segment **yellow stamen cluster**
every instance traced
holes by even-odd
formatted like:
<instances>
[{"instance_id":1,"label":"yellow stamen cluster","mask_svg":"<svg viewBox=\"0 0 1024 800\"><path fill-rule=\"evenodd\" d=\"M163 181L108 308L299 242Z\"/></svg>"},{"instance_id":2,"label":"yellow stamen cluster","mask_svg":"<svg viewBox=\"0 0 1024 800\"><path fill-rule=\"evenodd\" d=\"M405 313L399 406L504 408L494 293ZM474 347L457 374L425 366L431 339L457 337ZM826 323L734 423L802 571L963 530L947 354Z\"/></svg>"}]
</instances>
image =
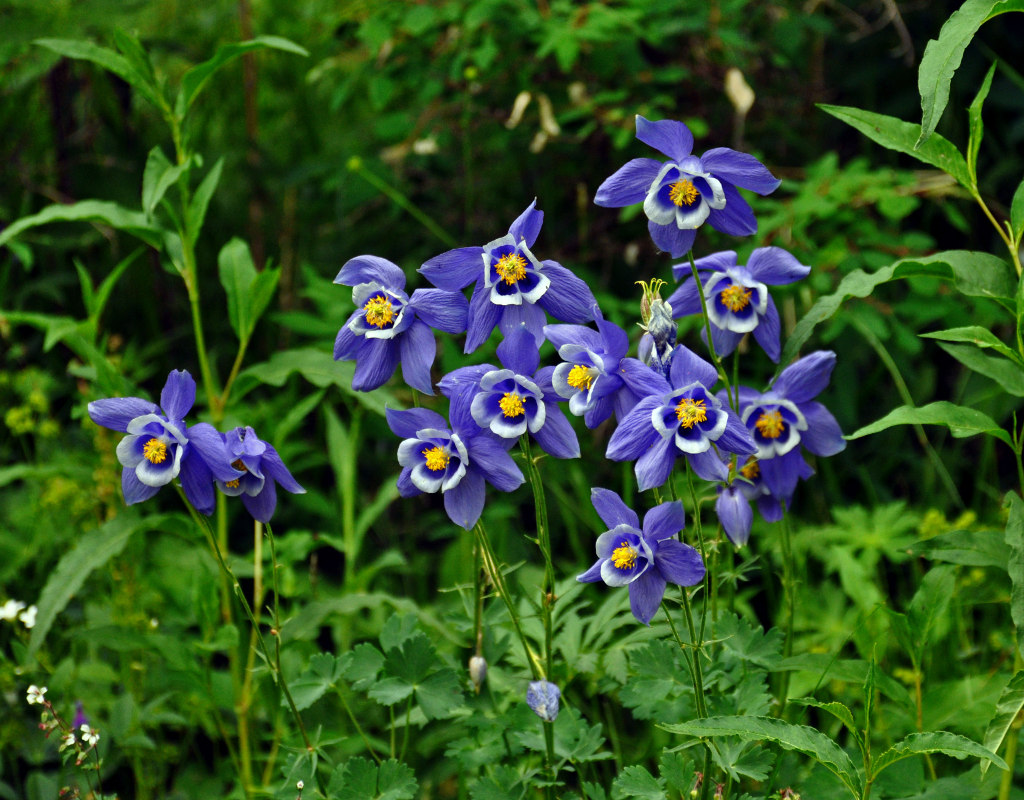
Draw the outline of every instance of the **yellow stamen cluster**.
<instances>
[{"instance_id":1,"label":"yellow stamen cluster","mask_svg":"<svg viewBox=\"0 0 1024 800\"><path fill-rule=\"evenodd\" d=\"M785 423L780 412L777 410L762 413L755 422L755 426L763 437L773 439L780 437L785 430Z\"/></svg>"},{"instance_id":2,"label":"yellow stamen cluster","mask_svg":"<svg viewBox=\"0 0 1024 800\"><path fill-rule=\"evenodd\" d=\"M584 365L575 365L570 371L567 377L567 383L573 388L581 390L589 391L592 385L594 377L590 368Z\"/></svg>"},{"instance_id":3,"label":"yellow stamen cluster","mask_svg":"<svg viewBox=\"0 0 1024 800\"><path fill-rule=\"evenodd\" d=\"M752 481L760 476L760 470L758 462L756 458L750 457L744 466L740 468L739 473L745 478Z\"/></svg>"},{"instance_id":4,"label":"yellow stamen cluster","mask_svg":"<svg viewBox=\"0 0 1024 800\"><path fill-rule=\"evenodd\" d=\"M224 485L228 488L237 488L240 484L239 479L234 479L227 481Z\"/></svg>"},{"instance_id":5,"label":"yellow stamen cluster","mask_svg":"<svg viewBox=\"0 0 1024 800\"><path fill-rule=\"evenodd\" d=\"M515 418L524 414L524 406L521 398L518 394L506 392L499 401L499 407L506 418Z\"/></svg>"},{"instance_id":6,"label":"yellow stamen cluster","mask_svg":"<svg viewBox=\"0 0 1024 800\"><path fill-rule=\"evenodd\" d=\"M669 195L669 199L677 206L690 206L696 201L699 195L698 191L692 182L686 179L680 179L671 185Z\"/></svg>"},{"instance_id":7,"label":"yellow stamen cluster","mask_svg":"<svg viewBox=\"0 0 1024 800\"><path fill-rule=\"evenodd\" d=\"M150 463L157 464L163 463L167 457L167 444L156 438L152 438L143 445L143 455Z\"/></svg>"},{"instance_id":8,"label":"yellow stamen cluster","mask_svg":"<svg viewBox=\"0 0 1024 800\"><path fill-rule=\"evenodd\" d=\"M675 412L681 426L687 429L692 428L695 424L706 421L707 417L705 405L703 400L695 400L691 398L682 398L676 407Z\"/></svg>"},{"instance_id":9,"label":"yellow stamen cluster","mask_svg":"<svg viewBox=\"0 0 1024 800\"><path fill-rule=\"evenodd\" d=\"M230 465L235 469L244 472L248 471L241 459L237 459ZM229 488L237 488L239 485L239 479L236 478L225 483L225 486Z\"/></svg>"},{"instance_id":10,"label":"yellow stamen cluster","mask_svg":"<svg viewBox=\"0 0 1024 800\"><path fill-rule=\"evenodd\" d=\"M631 569L635 566L637 553L636 549L630 545L625 540L611 553L612 565L619 569Z\"/></svg>"},{"instance_id":11,"label":"yellow stamen cluster","mask_svg":"<svg viewBox=\"0 0 1024 800\"><path fill-rule=\"evenodd\" d=\"M741 311L749 305L752 290L737 284L732 284L721 291L719 295L721 301L730 311L735 312Z\"/></svg>"},{"instance_id":12,"label":"yellow stamen cluster","mask_svg":"<svg viewBox=\"0 0 1024 800\"><path fill-rule=\"evenodd\" d=\"M450 454L443 448L439 446L423 449L422 454L425 458L425 463L428 469L435 472L444 470L448 465L450 458Z\"/></svg>"},{"instance_id":13,"label":"yellow stamen cluster","mask_svg":"<svg viewBox=\"0 0 1024 800\"><path fill-rule=\"evenodd\" d=\"M511 285L526 277L527 260L518 253L510 253L501 257L494 268L500 278L502 278L506 284Z\"/></svg>"},{"instance_id":14,"label":"yellow stamen cluster","mask_svg":"<svg viewBox=\"0 0 1024 800\"><path fill-rule=\"evenodd\" d=\"M376 295L369 299L364 306L366 322L370 325L382 329L386 326L392 323L395 315L393 307L388 299L380 295Z\"/></svg>"}]
</instances>

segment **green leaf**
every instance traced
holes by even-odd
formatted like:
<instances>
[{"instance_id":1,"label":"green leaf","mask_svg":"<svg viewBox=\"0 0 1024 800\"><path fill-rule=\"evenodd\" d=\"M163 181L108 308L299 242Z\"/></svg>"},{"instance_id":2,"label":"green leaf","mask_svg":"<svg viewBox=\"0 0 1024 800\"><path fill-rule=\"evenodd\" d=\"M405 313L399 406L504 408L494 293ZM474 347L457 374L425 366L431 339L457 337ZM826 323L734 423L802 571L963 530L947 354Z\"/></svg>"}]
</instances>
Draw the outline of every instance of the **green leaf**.
<instances>
[{"instance_id":1,"label":"green leaf","mask_svg":"<svg viewBox=\"0 0 1024 800\"><path fill-rule=\"evenodd\" d=\"M898 761L911 756L929 753L941 753L961 759L971 757L975 757L988 760L1003 770L1009 769L1006 763L989 749L963 736L941 731L911 734L875 758L871 765L873 777L877 777L885 768Z\"/></svg>"},{"instance_id":2,"label":"green leaf","mask_svg":"<svg viewBox=\"0 0 1024 800\"><path fill-rule=\"evenodd\" d=\"M219 277L227 295L229 320L241 344L245 345L251 336L257 322L273 296L280 274L280 270L266 270L257 273L248 244L241 239L233 238L221 250L218 256Z\"/></svg>"},{"instance_id":3,"label":"green leaf","mask_svg":"<svg viewBox=\"0 0 1024 800\"><path fill-rule=\"evenodd\" d=\"M1024 502L1016 492L1008 492L1004 500L1004 507L1009 511L1005 532L1005 541L1010 550L1007 568L1012 584L1010 603L1011 617L1016 630L1018 651L1024 656Z\"/></svg>"},{"instance_id":4,"label":"green leaf","mask_svg":"<svg viewBox=\"0 0 1024 800\"><path fill-rule=\"evenodd\" d=\"M659 771L661 776L667 783L667 788L674 790L684 797L688 796L695 783L695 764L678 752L666 751L662 753L659 763Z\"/></svg>"},{"instance_id":5,"label":"green leaf","mask_svg":"<svg viewBox=\"0 0 1024 800\"><path fill-rule=\"evenodd\" d=\"M621 773L613 782L613 791L617 796L641 798L643 800L666 800L667 796L658 779L653 776L642 766L628 766L623 769Z\"/></svg>"},{"instance_id":6,"label":"green leaf","mask_svg":"<svg viewBox=\"0 0 1024 800\"><path fill-rule=\"evenodd\" d=\"M859 746L861 746L861 737L851 711L847 706L839 702L821 702L813 698L795 698L788 701L800 705L813 707L825 711L833 716L841 722L850 732L854 737Z\"/></svg>"},{"instance_id":7,"label":"green leaf","mask_svg":"<svg viewBox=\"0 0 1024 800\"><path fill-rule=\"evenodd\" d=\"M66 57L90 61L117 75L137 89L141 96L163 111L166 107L166 103L157 90L153 82L147 74L138 68L134 58L126 58L112 50L97 45L88 41L52 38L37 39L34 43Z\"/></svg>"},{"instance_id":8,"label":"green leaf","mask_svg":"<svg viewBox=\"0 0 1024 800\"><path fill-rule=\"evenodd\" d=\"M127 209L113 202L94 200L86 200L81 202L65 205L58 204L46 207L37 213L17 220L0 232L0 246L4 245L23 231L38 226L56 222L77 221L93 222L109 226L129 233L155 247L160 247L163 234L144 214Z\"/></svg>"},{"instance_id":9,"label":"green leaf","mask_svg":"<svg viewBox=\"0 0 1024 800\"><path fill-rule=\"evenodd\" d=\"M853 297L868 297L877 286L894 280L923 276L937 277L953 281L956 288L963 294L994 299L1012 309L1016 288L1016 281L1008 264L998 257L985 253L969 251L947 251L928 256L907 258L869 274L857 269L843 278L834 293L820 298L797 324L784 349L780 363L787 364L796 356L816 326L832 317L846 298Z\"/></svg>"},{"instance_id":10,"label":"green leaf","mask_svg":"<svg viewBox=\"0 0 1024 800\"><path fill-rule=\"evenodd\" d=\"M921 664L931 634L938 620L946 614L955 590L955 579L954 568L949 566L934 567L925 575L908 608L907 617L917 650L915 664Z\"/></svg>"},{"instance_id":11,"label":"green leaf","mask_svg":"<svg viewBox=\"0 0 1024 800\"><path fill-rule=\"evenodd\" d=\"M999 439L1012 447L1012 442L1007 432L1001 428L987 415L975 409L955 405L946 401L938 401L919 408L908 406L898 407L879 420L861 428L846 437L851 440L863 437L898 425L919 424L936 424L948 426L954 438L965 438L979 434L987 434Z\"/></svg>"},{"instance_id":12,"label":"green leaf","mask_svg":"<svg viewBox=\"0 0 1024 800\"><path fill-rule=\"evenodd\" d=\"M998 567L1005 570L1007 565L1008 552L1003 533L999 531L976 531L958 530L947 533L913 544L910 548L910 554L917 556L924 556L933 560L968 566L989 567Z\"/></svg>"},{"instance_id":13,"label":"green leaf","mask_svg":"<svg viewBox=\"0 0 1024 800\"><path fill-rule=\"evenodd\" d=\"M147 217L152 217L154 211L168 189L179 181L181 175L191 166L191 158L179 165L172 165L163 152L160 146L155 146L148 155L143 175L142 194L142 208Z\"/></svg>"},{"instance_id":14,"label":"green leaf","mask_svg":"<svg viewBox=\"0 0 1024 800\"><path fill-rule=\"evenodd\" d=\"M308 51L287 39L275 36L260 36L248 41L221 45L211 58L189 69L182 78L180 90L179 107L186 112L212 75L222 67L245 53L261 49L276 49L308 57Z\"/></svg>"},{"instance_id":15,"label":"green leaf","mask_svg":"<svg viewBox=\"0 0 1024 800\"><path fill-rule=\"evenodd\" d=\"M297 710L301 711L311 706L329 689L335 686L345 670L345 666L342 660L329 653L314 654L310 659L308 667L296 681L291 682L289 687ZM285 698L282 697L282 704L286 704Z\"/></svg>"},{"instance_id":16,"label":"green leaf","mask_svg":"<svg viewBox=\"0 0 1024 800\"><path fill-rule=\"evenodd\" d=\"M929 338L947 342L971 344L981 349L986 349L990 348L1024 366L1024 360L1013 350L1006 345L988 329L978 326L967 326L928 333L918 334L922 338Z\"/></svg>"},{"instance_id":17,"label":"green leaf","mask_svg":"<svg viewBox=\"0 0 1024 800\"><path fill-rule=\"evenodd\" d=\"M343 671L344 677L352 684L352 688L357 691L365 691L374 683L385 662L385 656L370 643L361 643L343 657L340 667Z\"/></svg>"},{"instance_id":18,"label":"green leaf","mask_svg":"<svg viewBox=\"0 0 1024 800\"><path fill-rule=\"evenodd\" d=\"M1024 707L1024 670L1017 672L1011 679L1003 690L997 703L995 715L988 726L984 738L984 746L993 753L998 752L1012 724ZM981 773L984 777L990 762L986 760L981 765Z\"/></svg>"},{"instance_id":19,"label":"green leaf","mask_svg":"<svg viewBox=\"0 0 1024 800\"><path fill-rule=\"evenodd\" d=\"M333 800L410 800L415 796L418 786L414 771L406 765L394 759L389 759L381 763L379 768L367 759L357 756L336 767L329 782L327 796Z\"/></svg>"},{"instance_id":20,"label":"green leaf","mask_svg":"<svg viewBox=\"0 0 1024 800\"><path fill-rule=\"evenodd\" d=\"M996 15L1013 10L1021 10L1021 0L967 0L942 26L938 39L927 42L919 69L918 86L922 107L922 121L918 146L931 137L948 102L950 84L953 76L959 66L967 46L983 23Z\"/></svg>"},{"instance_id":21,"label":"green leaf","mask_svg":"<svg viewBox=\"0 0 1024 800\"><path fill-rule=\"evenodd\" d=\"M31 632L27 653L30 658L40 647L57 616L67 605L93 571L103 566L122 551L133 534L144 526L145 522L132 512L122 512L102 525L84 534L73 549L63 555L51 573L37 603L38 609L36 623Z\"/></svg>"},{"instance_id":22,"label":"green leaf","mask_svg":"<svg viewBox=\"0 0 1024 800\"><path fill-rule=\"evenodd\" d=\"M1014 361L1008 360L1002 356L990 356L980 352L972 346L940 343L940 347L969 369L996 382L1008 393L1018 397L1024 397L1024 369Z\"/></svg>"},{"instance_id":23,"label":"green leaf","mask_svg":"<svg viewBox=\"0 0 1024 800\"><path fill-rule=\"evenodd\" d=\"M203 226L209 203L219 182L224 162L223 156L214 165L198 186L188 206L185 223L190 243L195 244Z\"/></svg>"},{"instance_id":24,"label":"green leaf","mask_svg":"<svg viewBox=\"0 0 1024 800\"><path fill-rule=\"evenodd\" d=\"M667 724L658 726L672 732L702 738L713 738L719 736L737 736L746 741L766 740L775 742L787 749L794 749L811 757L838 777L856 799L860 797L862 780L848 755L830 738L813 728L791 724L779 719L768 717L712 717L679 724Z\"/></svg>"},{"instance_id":25,"label":"green leaf","mask_svg":"<svg viewBox=\"0 0 1024 800\"><path fill-rule=\"evenodd\" d=\"M132 265L145 250L141 247L136 249L116 265L102 281L94 293L92 306L89 312L91 318L97 319L101 316L115 286L128 267Z\"/></svg>"},{"instance_id":26,"label":"green leaf","mask_svg":"<svg viewBox=\"0 0 1024 800\"><path fill-rule=\"evenodd\" d=\"M1012 199L1010 218L1014 241L1018 243L1024 234L1024 180L1022 180L1016 190Z\"/></svg>"},{"instance_id":27,"label":"green leaf","mask_svg":"<svg viewBox=\"0 0 1024 800\"><path fill-rule=\"evenodd\" d=\"M922 143L921 126L889 116L850 107L817 104L819 108L850 125L872 140L886 148L909 155L950 175L969 190L972 185L966 161L954 144L936 133Z\"/></svg>"},{"instance_id":28,"label":"green leaf","mask_svg":"<svg viewBox=\"0 0 1024 800\"><path fill-rule=\"evenodd\" d=\"M990 90L992 81L997 64L993 63L985 77L979 90L969 108L969 135L967 151L967 166L973 184L977 184L976 173L977 158L983 136L982 106Z\"/></svg>"}]
</instances>

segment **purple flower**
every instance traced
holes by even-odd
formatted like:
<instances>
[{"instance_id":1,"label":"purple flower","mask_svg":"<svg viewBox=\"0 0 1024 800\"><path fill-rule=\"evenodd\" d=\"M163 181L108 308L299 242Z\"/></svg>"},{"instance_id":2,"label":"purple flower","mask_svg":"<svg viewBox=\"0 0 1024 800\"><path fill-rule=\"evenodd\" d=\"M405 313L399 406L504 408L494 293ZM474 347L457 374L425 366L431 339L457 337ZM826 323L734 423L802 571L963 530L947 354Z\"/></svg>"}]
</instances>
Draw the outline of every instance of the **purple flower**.
<instances>
[{"instance_id":1,"label":"purple flower","mask_svg":"<svg viewBox=\"0 0 1024 800\"><path fill-rule=\"evenodd\" d=\"M75 711L71 728L77 730L83 725L88 725L89 721L89 717L84 712L84 706L81 700L77 700L75 703Z\"/></svg>"},{"instance_id":2,"label":"purple flower","mask_svg":"<svg viewBox=\"0 0 1024 800\"><path fill-rule=\"evenodd\" d=\"M540 345L543 340L543 327L546 321L545 311L561 321L583 323L591 320L595 298L586 283L555 261L539 261L531 251L543 222L543 212L536 210L535 200L511 225L507 234L481 247L465 247L452 250L428 260L419 271L435 285L450 291L460 291L474 282L475 286L469 305L469 316L465 352L472 352L489 337L496 325L505 337L523 325Z\"/></svg>"},{"instance_id":3,"label":"purple flower","mask_svg":"<svg viewBox=\"0 0 1024 800\"><path fill-rule=\"evenodd\" d=\"M459 394L452 398L450 412L452 423L451 429L441 415L428 409L386 410L386 419L392 431L403 439L398 449L398 459L402 469L397 483L401 496L408 497L423 493L443 492L445 511L454 523L468 530L474 526L482 512L485 500L485 480L501 491L511 492L525 481L522 473L509 454L503 441L489 433L482 432L472 418L464 395Z\"/></svg>"},{"instance_id":4,"label":"purple flower","mask_svg":"<svg viewBox=\"0 0 1024 800\"><path fill-rule=\"evenodd\" d=\"M252 427L237 427L222 435L226 446L233 459L232 466L243 473L241 477L228 481L217 480L217 484L223 493L230 496L241 496L243 504L254 519L264 523L269 522L276 508L276 485L280 484L282 488L292 493L305 493L305 489L297 483L272 445L259 439Z\"/></svg>"},{"instance_id":5,"label":"purple flower","mask_svg":"<svg viewBox=\"0 0 1024 800\"><path fill-rule=\"evenodd\" d=\"M437 351L432 328L455 334L465 331L467 322L467 302L462 294L441 289L416 289L410 298L404 290L406 280L404 272L396 265L382 258L366 255L348 260L333 282L353 287L353 299L356 309L337 335L334 347L334 360L356 360L352 385L354 390L371 391L388 381L401 361L404 381L410 386L427 394L433 394L430 371Z\"/></svg>"},{"instance_id":6,"label":"purple flower","mask_svg":"<svg viewBox=\"0 0 1024 800\"><path fill-rule=\"evenodd\" d=\"M780 182L755 157L726 148L714 148L699 157L692 155L693 135L684 123L669 120L652 121L636 116L636 137L670 158L666 162L645 158L631 160L603 182L596 193L595 204L606 207L621 207L643 202L650 233L657 247L676 258L690 250L698 227L706 221L714 228L729 235L744 236L757 232L757 222L750 207L737 190L737 186L765 195L775 190Z\"/></svg>"},{"instance_id":7,"label":"purple flower","mask_svg":"<svg viewBox=\"0 0 1024 800\"><path fill-rule=\"evenodd\" d=\"M751 503L755 502L762 517L767 522L772 523L782 519L782 502L790 504L792 497L777 497L771 493L764 481L758 459L751 455L739 470L731 484L719 486L716 504L716 513L729 539L737 546L744 546L748 540L753 519ZM801 456L795 463L799 478L805 480L813 475L813 470Z\"/></svg>"},{"instance_id":8,"label":"purple flower","mask_svg":"<svg viewBox=\"0 0 1024 800\"><path fill-rule=\"evenodd\" d=\"M673 352L668 380L647 367L626 377L633 381L635 390L644 397L621 422L609 441L606 456L615 461L636 460L635 472L641 491L662 485L668 479L678 455L684 455L697 474L705 480L724 481L729 476L720 454L733 453L743 455L755 452L756 446L738 416L708 389L717 379L717 370L711 365L680 344Z\"/></svg>"},{"instance_id":9,"label":"purple flower","mask_svg":"<svg viewBox=\"0 0 1024 800\"><path fill-rule=\"evenodd\" d=\"M575 432L559 405L560 398L553 385L552 377L556 367L538 368L539 358L532 335L522 327L511 333L498 349L504 370L487 364L459 368L445 376L439 383L442 392L455 402L468 403L472 418L476 425L511 443L528 431L546 453L558 458L577 458L581 454Z\"/></svg>"},{"instance_id":10,"label":"purple flower","mask_svg":"<svg viewBox=\"0 0 1024 800\"><path fill-rule=\"evenodd\" d=\"M755 248L745 266L738 266L736 252L724 251L699 259L695 263L703 285L715 351L721 356L731 354L745 334L750 332L772 360L777 363L780 356L780 322L776 306L767 289L767 285L785 285L806 277L810 270L781 247ZM673 273L677 280L689 276L669 298L674 318L701 313L700 297L689 263L673 265Z\"/></svg>"},{"instance_id":11,"label":"purple flower","mask_svg":"<svg viewBox=\"0 0 1024 800\"><path fill-rule=\"evenodd\" d=\"M758 468L766 490L776 501L789 502L799 479L806 478L809 469L801 454L800 445L817 456L830 456L842 451L847 446L835 417L821 404L812 400L826 387L835 364L835 354L830 351L818 351L796 361L781 372L766 393L760 394L746 387L739 387L740 416L755 443Z\"/></svg>"},{"instance_id":12,"label":"purple flower","mask_svg":"<svg viewBox=\"0 0 1024 800\"><path fill-rule=\"evenodd\" d=\"M184 418L194 404L196 385L188 371L171 371L162 390L160 406L136 397L103 399L88 404L88 414L96 424L129 434L117 446L117 457L123 467L122 486L125 502L130 505L149 499L163 486L179 478L189 503L203 514L211 515L215 504L214 480L231 481L241 474L230 466L232 459L219 433L207 422L186 426Z\"/></svg>"},{"instance_id":13,"label":"purple flower","mask_svg":"<svg viewBox=\"0 0 1024 800\"><path fill-rule=\"evenodd\" d=\"M631 610L637 619L647 626L656 613L668 582L683 586L692 586L703 580L705 569L701 556L695 549L674 538L685 525L684 511L681 503L677 501L662 503L645 514L642 528L637 514L625 505L620 496L610 490L595 487L592 491L592 504L609 529L598 537L596 544L598 559L592 567L576 579L582 582L595 582L603 580L609 586L629 586Z\"/></svg>"},{"instance_id":14,"label":"purple flower","mask_svg":"<svg viewBox=\"0 0 1024 800\"><path fill-rule=\"evenodd\" d=\"M563 363L555 367L551 377L554 389L561 398L568 399L570 412L576 416L583 416L587 428L596 428L611 416L613 410L618 420L624 418L640 399L623 380L622 373L634 359L624 358L629 346L627 334L618 326L604 319L596 305L594 313L598 331L579 325L546 325L543 334L557 349Z\"/></svg>"},{"instance_id":15,"label":"purple flower","mask_svg":"<svg viewBox=\"0 0 1024 800\"><path fill-rule=\"evenodd\" d=\"M545 680L529 682L526 697L527 704L538 716L546 722L554 722L559 714L561 692L557 685Z\"/></svg>"}]
</instances>

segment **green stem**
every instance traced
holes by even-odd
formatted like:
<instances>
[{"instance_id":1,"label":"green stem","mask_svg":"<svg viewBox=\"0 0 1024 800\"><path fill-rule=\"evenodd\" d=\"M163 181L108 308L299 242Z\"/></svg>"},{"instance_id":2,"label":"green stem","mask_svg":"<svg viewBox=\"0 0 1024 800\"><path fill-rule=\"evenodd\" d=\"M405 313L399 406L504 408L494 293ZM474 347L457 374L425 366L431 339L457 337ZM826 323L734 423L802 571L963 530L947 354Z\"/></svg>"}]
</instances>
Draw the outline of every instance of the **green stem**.
<instances>
[{"instance_id":1,"label":"green stem","mask_svg":"<svg viewBox=\"0 0 1024 800\"><path fill-rule=\"evenodd\" d=\"M782 535L783 573L783 582L785 610L784 658L788 658L792 656L795 601L794 568L789 519L785 503L783 501L781 527ZM778 701L780 718L784 717L787 702L790 677L790 671L786 670L782 674L779 686Z\"/></svg>"},{"instance_id":2,"label":"green stem","mask_svg":"<svg viewBox=\"0 0 1024 800\"><path fill-rule=\"evenodd\" d=\"M544 644L545 672L549 679L552 674L552 623L553 609L556 599L554 592L555 579L552 558L545 493L542 481L531 451L529 433L524 433L520 440L520 446L526 459L527 473L534 497L536 522L538 541L545 563L544 578L541 590L541 605L545 639Z\"/></svg>"},{"instance_id":3,"label":"green stem","mask_svg":"<svg viewBox=\"0 0 1024 800\"><path fill-rule=\"evenodd\" d=\"M734 410L738 410L738 387L736 398L733 394L728 375L722 364L720 359L715 350L711 330L711 323L707 309L707 303L703 285L691 250L688 254L689 261L691 266L691 272L699 293L708 349L713 363L719 375L725 386L730 405Z\"/></svg>"},{"instance_id":4,"label":"green stem","mask_svg":"<svg viewBox=\"0 0 1024 800\"><path fill-rule=\"evenodd\" d=\"M703 533L699 504L693 480L693 471L687 461L686 475L688 488L693 508L693 521L698 540L699 552L707 564L708 554ZM706 568L703 580L703 587L701 620L699 637L694 641L698 649L702 647L706 628L709 588L714 579L713 573Z\"/></svg>"},{"instance_id":5,"label":"green stem","mask_svg":"<svg viewBox=\"0 0 1024 800\"><path fill-rule=\"evenodd\" d=\"M1014 245L1013 240L1007 232L996 220L987 205L982 198L976 186L971 189L971 195L979 205L988 219L995 228L999 236L1007 247L1018 277L1022 275L1022 267L1018 250Z\"/></svg>"}]
</instances>

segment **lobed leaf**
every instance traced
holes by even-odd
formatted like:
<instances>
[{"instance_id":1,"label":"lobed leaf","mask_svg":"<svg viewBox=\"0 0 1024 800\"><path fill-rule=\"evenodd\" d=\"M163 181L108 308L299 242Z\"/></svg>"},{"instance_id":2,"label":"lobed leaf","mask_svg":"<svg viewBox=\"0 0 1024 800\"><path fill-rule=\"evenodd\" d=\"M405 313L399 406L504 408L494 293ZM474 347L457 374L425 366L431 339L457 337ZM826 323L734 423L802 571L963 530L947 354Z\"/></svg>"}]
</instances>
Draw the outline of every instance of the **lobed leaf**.
<instances>
[{"instance_id":1,"label":"lobed leaf","mask_svg":"<svg viewBox=\"0 0 1024 800\"><path fill-rule=\"evenodd\" d=\"M954 144L936 133L923 142L920 125L904 121L897 118L851 107L818 104L819 108L850 125L878 144L889 149L909 155L950 175L966 188L970 189L972 185L967 162Z\"/></svg>"},{"instance_id":2,"label":"lobed leaf","mask_svg":"<svg viewBox=\"0 0 1024 800\"><path fill-rule=\"evenodd\" d=\"M414 771L405 764L392 758L381 763L379 768L366 758L355 756L335 768L328 785L327 796L335 800L412 800L416 793L418 786Z\"/></svg>"},{"instance_id":3,"label":"lobed leaf","mask_svg":"<svg viewBox=\"0 0 1024 800\"><path fill-rule=\"evenodd\" d=\"M972 408L960 406L944 401L937 401L922 407L904 406L899 407L875 422L861 428L846 437L850 440L860 438L899 425L922 424L938 424L948 426L954 438L965 438L979 434L987 434L999 439L1012 447L1012 441L1008 433L1000 427L987 415Z\"/></svg>"},{"instance_id":4,"label":"lobed leaf","mask_svg":"<svg viewBox=\"0 0 1024 800\"><path fill-rule=\"evenodd\" d=\"M808 755L838 777L856 799L861 796L862 780L849 756L830 738L813 728L792 724L776 718L766 717L711 717L678 724L667 724L658 726L668 731L701 738L712 738L720 736L736 736L747 741L767 740L775 742L787 749L793 749Z\"/></svg>"},{"instance_id":5,"label":"lobed leaf","mask_svg":"<svg viewBox=\"0 0 1024 800\"><path fill-rule=\"evenodd\" d=\"M666 800L667 796L659 780L650 774L647 769L642 766L637 765L624 767L622 771L615 779L612 788L616 796L638 798L642 800Z\"/></svg>"},{"instance_id":6,"label":"lobed leaf","mask_svg":"<svg viewBox=\"0 0 1024 800\"><path fill-rule=\"evenodd\" d=\"M133 235L154 247L159 247L162 241L163 232L142 213L125 208L113 202L97 200L86 200L77 203L51 205L32 215L18 219L0 232L0 246L3 246L23 231L35 227L56 222L77 221L93 222L106 225Z\"/></svg>"},{"instance_id":7,"label":"lobed leaf","mask_svg":"<svg viewBox=\"0 0 1024 800\"><path fill-rule=\"evenodd\" d=\"M921 146L930 139L948 102L950 82L960 64L966 48L982 24L996 15L1010 11L1024 9L1024 4L1019 0L967 0L946 22L940 31L938 39L930 40L926 45L919 69L918 86L922 107L922 119L920 136L914 147Z\"/></svg>"},{"instance_id":8,"label":"lobed leaf","mask_svg":"<svg viewBox=\"0 0 1024 800\"><path fill-rule=\"evenodd\" d=\"M989 760L1001 769L1009 769L1004 760L987 748L963 736L942 731L910 734L874 759L871 766L873 778L894 763L910 756L932 753L941 753L960 759L971 757L976 757Z\"/></svg>"},{"instance_id":9,"label":"lobed leaf","mask_svg":"<svg viewBox=\"0 0 1024 800\"><path fill-rule=\"evenodd\" d=\"M1004 740L1012 724L1024 707L1024 669L1014 675L1003 690L997 703L995 715L988 726L984 738L984 746L994 753L998 751ZM983 777L991 762L986 760L981 763L981 773Z\"/></svg>"}]
</instances>

